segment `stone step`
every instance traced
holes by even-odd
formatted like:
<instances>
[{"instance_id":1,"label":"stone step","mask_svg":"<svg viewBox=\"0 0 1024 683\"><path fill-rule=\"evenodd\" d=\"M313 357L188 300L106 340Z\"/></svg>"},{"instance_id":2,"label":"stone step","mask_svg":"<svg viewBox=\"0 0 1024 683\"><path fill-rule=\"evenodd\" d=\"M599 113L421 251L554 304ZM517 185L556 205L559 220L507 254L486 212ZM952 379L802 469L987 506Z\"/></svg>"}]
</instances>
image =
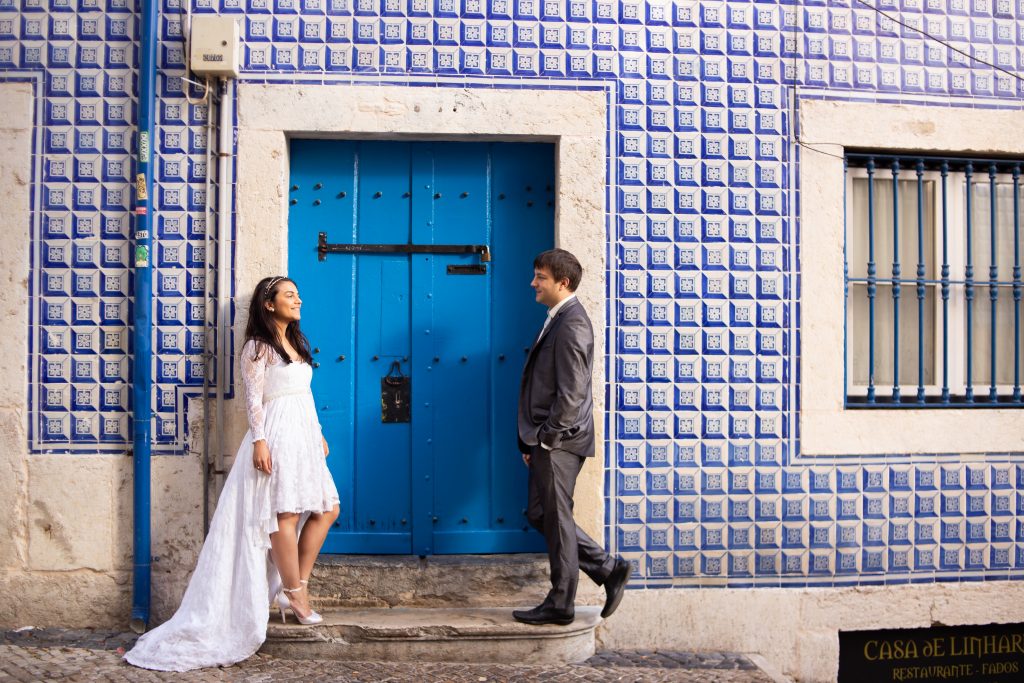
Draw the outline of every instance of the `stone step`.
<instances>
[{"instance_id":1,"label":"stone step","mask_svg":"<svg viewBox=\"0 0 1024 683\"><path fill-rule=\"evenodd\" d=\"M569 626L531 626L517 622L511 617L512 607L488 607L484 608L389 608L355 609L329 608L322 611L324 622L314 626L299 625L289 613L287 624L282 624L275 612L268 628L267 639L261 650L276 657L299 659L326 659L356 661L405 661L555 664L583 662L595 653L595 629L601 620L598 607L577 607L575 621Z\"/></svg>"},{"instance_id":2,"label":"stone step","mask_svg":"<svg viewBox=\"0 0 1024 683\"><path fill-rule=\"evenodd\" d=\"M503 554L499 555L395 556L321 555L314 568L309 588L316 609L335 607L436 607L500 607L510 605L535 606L543 600L550 588L547 556L543 554Z\"/></svg>"}]
</instances>

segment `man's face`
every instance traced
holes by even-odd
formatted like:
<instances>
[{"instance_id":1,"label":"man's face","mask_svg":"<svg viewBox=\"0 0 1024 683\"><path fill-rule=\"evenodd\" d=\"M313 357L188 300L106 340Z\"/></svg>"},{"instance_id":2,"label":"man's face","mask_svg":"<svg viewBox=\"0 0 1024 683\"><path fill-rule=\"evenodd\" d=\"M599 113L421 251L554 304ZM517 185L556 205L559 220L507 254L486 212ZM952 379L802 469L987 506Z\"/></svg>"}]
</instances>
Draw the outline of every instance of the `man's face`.
<instances>
[{"instance_id":1,"label":"man's face","mask_svg":"<svg viewBox=\"0 0 1024 683\"><path fill-rule=\"evenodd\" d=\"M549 269L545 268L538 268L534 270L534 277L531 283L531 287L535 290L536 296L536 301L550 308L559 302L569 294L567 280L556 281Z\"/></svg>"}]
</instances>

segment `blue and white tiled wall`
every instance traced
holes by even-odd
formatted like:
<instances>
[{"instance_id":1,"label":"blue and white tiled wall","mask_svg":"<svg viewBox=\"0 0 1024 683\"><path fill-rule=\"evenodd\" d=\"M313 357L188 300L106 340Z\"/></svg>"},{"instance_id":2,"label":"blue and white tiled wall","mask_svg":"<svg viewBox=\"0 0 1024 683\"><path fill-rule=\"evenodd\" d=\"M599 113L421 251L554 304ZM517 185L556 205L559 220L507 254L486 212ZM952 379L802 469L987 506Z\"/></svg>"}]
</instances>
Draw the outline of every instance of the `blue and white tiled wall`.
<instances>
[{"instance_id":1,"label":"blue and white tiled wall","mask_svg":"<svg viewBox=\"0 0 1024 683\"><path fill-rule=\"evenodd\" d=\"M1021 107L1021 80L968 59L910 26L1014 73L1024 67L1024 0L871 0L876 8L908 25L903 27L858 0L790 2L623 2L595 0L192 0L191 12L235 14L243 24L243 81L357 83L379 88L406 78L426 87L607 87L613 109L609 121L609 182L607 542L635 562L646 586L820 585L1006 579L1024 574L1024 457L1002 453L963 463L955 456L800 458L798 435L799 155L793 151L794 91L802 97L851 98L932 106ZM125 0L0 0L0 80L30 81L38 97L34 158L29 403L32 452L121 452L129 442L130 214L137 22L136 5ZM166 0L161 7L156 152L156 438L159 452L180 453L185 449L184 398L202 390L206 108L184 100L183 0Z\"/></svg>"}]
</instances>

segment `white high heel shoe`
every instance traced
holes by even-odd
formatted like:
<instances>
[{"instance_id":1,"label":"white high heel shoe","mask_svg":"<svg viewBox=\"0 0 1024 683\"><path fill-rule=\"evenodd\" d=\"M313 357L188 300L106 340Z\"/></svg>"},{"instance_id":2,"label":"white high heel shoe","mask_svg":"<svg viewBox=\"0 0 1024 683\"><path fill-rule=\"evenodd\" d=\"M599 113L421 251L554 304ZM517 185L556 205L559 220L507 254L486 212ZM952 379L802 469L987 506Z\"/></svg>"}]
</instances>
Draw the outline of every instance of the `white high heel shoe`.
<instances>
[{"instance_id":1,"label":"white high heel shoe","mask_svg":"<svg viewBox=\"0 0 1024 683\"><path fill-rule=\"evenodd\" d=\"M275 598L276 605L281 615L282 623L286 623L286 619L285 610L290 609L290 602L282 589L280 589Z\"/></svg>"},{"instance_id":2,"label":"white high heel shoe","mask_svg":"<svg viewBox=\"0 0 1024 683\"><path fill-rule=\"evenodd\" d=\"M300 581L300 587L291 589L282 588L277 598L278 608L281 614L282 623L286 623L286 610L290 610L301 625L313 625L321 623L323 620L322 616L315 611L311 609L309 614L305 617L300 614L288 598L286 594L296 593L301 591L306 587L307 581Z\"/></svg>"}]
</instances>

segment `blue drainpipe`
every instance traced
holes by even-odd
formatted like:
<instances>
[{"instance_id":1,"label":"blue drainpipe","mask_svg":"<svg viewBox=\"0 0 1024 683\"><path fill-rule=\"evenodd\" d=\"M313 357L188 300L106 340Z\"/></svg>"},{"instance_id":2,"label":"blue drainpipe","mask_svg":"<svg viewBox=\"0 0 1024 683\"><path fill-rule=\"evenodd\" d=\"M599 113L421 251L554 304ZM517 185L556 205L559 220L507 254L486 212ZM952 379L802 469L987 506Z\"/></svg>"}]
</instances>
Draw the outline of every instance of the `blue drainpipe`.
<instances>
[{"instance_id":1,"label":"blue drainpipe","mask_svg":"<svg viewBox=\"0 0 1024 683\"><path fill-rule=\"evenodd\" d=\"M134 531L133 547L134 563L131 627L136 633L144 632L148 625L150 609L151 575L150 493L152 359L152 256L151 251L152 201L152 179L151 160L155 147L153 128L155 103L154 96L157 38L158 6L155 0L141 0L141 30L139 54L135 194L134 270L133 385L133 467L134 495L133 499Z\"/></svg>"}]
</instances>

